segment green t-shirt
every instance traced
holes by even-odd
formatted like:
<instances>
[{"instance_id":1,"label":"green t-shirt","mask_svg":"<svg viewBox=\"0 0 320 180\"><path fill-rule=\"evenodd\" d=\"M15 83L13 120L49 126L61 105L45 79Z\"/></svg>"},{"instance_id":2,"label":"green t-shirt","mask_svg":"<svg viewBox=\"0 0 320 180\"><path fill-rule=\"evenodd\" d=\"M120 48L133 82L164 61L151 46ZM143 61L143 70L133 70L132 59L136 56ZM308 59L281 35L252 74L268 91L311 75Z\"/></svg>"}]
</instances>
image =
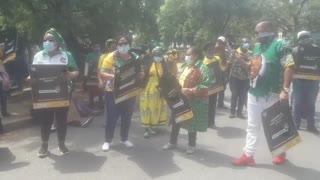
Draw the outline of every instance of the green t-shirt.
<instances>
[{"instance_id":1,"label":"green t-shirt","mask_svg":"<svg viewBox=\"0 0 320 180\"><path fill-rule=\"evenodd\" d=\"M68 64L67 64L69 72L70 71L77 71L78 69L78 67L74 58L70 52L66 51L66 52L68 59Z\"/></svg>"},{"instance_id":2,"label":"green t-shirt","mask_svg":"<svg viewBox=\"0 0 320 180\"><path fill-rule=\"evenodd\" d=\"M249 92L253 95L257 97L264 97L269 95L273 93L279 94L281 92L283 84L283 75L284 69L295 64L294 63L291 53L291 50L283 40L276 39L268 46L264 46L260 44L256 44L256 45L253 51L253 58L251 64L251 89Z\"/></svg>"},{"instance_id":3,"label":"green t-shirt","mask_svg":"<svg viewBox=\"0 0 320 180\"><path fill-rule=\"evenodd\" d=\"M98 62L99 60L100 54L99 53L91 52L87 54L86 58L86 62L89 63L94 62Z\"/></svg>"}]
</instances>

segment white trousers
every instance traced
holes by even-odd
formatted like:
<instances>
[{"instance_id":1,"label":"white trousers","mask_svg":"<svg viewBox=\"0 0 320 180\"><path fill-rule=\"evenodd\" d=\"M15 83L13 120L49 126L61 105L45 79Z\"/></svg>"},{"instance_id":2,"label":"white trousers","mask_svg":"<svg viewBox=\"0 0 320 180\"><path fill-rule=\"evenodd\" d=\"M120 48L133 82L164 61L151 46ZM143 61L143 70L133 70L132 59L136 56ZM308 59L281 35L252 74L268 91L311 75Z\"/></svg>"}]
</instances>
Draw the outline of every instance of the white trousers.
<instances>
[{"instance_id":1,"label":"white trousers","mask_svg":"<svg viewBox=\"0 0 320 180\"><path fill-rule=\"evenodd\" d=\"M271 106L279 100L279 95L274 94L268 97L260 97L258 98L248 93L248 110L247 108L248 114L248 120L247 129L246 144L244 150L245 154L250 157L254 155L256 151L259 139L261 127L262 125L261 113L267 108Z\"/></svg>"}]
</instances>

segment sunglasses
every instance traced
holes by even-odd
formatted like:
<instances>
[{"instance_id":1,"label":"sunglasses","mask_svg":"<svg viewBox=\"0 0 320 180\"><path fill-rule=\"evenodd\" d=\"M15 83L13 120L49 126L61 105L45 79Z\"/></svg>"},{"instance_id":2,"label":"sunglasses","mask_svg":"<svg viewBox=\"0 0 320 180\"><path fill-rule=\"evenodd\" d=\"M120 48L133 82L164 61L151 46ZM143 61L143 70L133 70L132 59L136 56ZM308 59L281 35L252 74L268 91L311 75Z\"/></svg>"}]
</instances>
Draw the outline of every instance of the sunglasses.
<instances>
[{"instance_id":1,"label":"sunglasses","mask_svg":"<svg viewBox=\"0 0 320 180\"><path fill-rule=\"evenodd\" d=\"M126 42L122 42L124 43L118 43L119 46L128 45L130 43Z\"/></svg>"}]
</instances>

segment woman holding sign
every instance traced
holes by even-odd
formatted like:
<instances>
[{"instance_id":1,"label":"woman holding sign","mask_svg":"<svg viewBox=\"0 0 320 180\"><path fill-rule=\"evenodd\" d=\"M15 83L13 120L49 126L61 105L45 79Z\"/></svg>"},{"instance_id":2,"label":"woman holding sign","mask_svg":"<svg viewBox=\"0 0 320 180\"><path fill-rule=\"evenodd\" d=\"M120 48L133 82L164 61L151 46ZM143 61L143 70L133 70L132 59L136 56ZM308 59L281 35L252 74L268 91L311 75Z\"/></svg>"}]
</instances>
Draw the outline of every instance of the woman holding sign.
<instances>
[{"instance_id":1,"label":"woman holding sign","mask_svg":"<svg viewBox=\"0 0 320 180\"><path fill-rule=\"evenodd\" d=\"M208 67L203 64L201 52L197 47L193 47L188 49L186 53L185 62L182 66L183 69L181 74L179 76L179 81L182 87L182 93L187 96L192 108L193 114L194 114L193 118L184 122L177 123L173 120L170 142L164 146L163 146L162 150L167 150L176 148L177 144L177 139L179 132L181 126L188 131L189 141L189 145L187 151L188 155L194 153L196 144L196 140L197 132L206 132L208 125L208 89L212 83L212 78L210 75Z\"/></svg>"},{"instance_id":2,"label":"woman holding sign","mask_svg":"<svg viewBox=\"0 0 320 180\"><path fill-rule=\"evenodd\" d=\"M161 125L165 125L167 121L167 107L164 97L160 97L160 93L158 89L159 83L160 78L165 74L169 72L166 66L163 56L163 48L159 47L154 48L150 57L146 57L145 70L144 87L142 92L140 96L140 103L141 121L142 125L145 129L144 137L149 138L151 134L156 134L153 128L155 128Z\"/></svg>"},{"instance_id":3,"label":"woman holding sign","mask_svg":"<svg viewBox=\"0 0 320 180\"><path fill-rule=\"evenodd\" d=\"M105 138L105 142L102 147L102 151L107 151L110 149L110 145L113 139L116 123L119 117L121 117L121 141L127 148L135 146L128 140L128 136L136 98L132 97L116 104L115 97L114 86L115 73L115 69L118 69L131 62L139 61L139 57L135 54L128 51L130 50L131 38L123 36L119 38L117 42L118 46L118 50L114 52L107 55L103 62L101 70L100 76L106 83L106 91L105 95L106 109L106 115ZM137 79L142 79L144 73L140 73Z\"/></svg>"},{"instance_id":4,"label":"woman holding sign","mask_svg":"<svg viewBox=\"0 0 320 180\"><path fill-rule=\"evenodd\" d=\"M33 65L43 64L44 65L66 65L67 69L65 72L61 72L67 80L75 79L79 74L77 65L72 55L68 52L62 50L61 48L64 44L64 40L62 37L55 29L52 28L45 33L43 41L43 46L44 50L40 51L34 56ZM40 158L44 158L49 154L48 147L48 142L50 134L50 130L55 118L57 126L57 132L59 144L59 150L62 155L69 153L68 149L65 145L65 141L67 130L67 116L69 107L57 107L55 108L49 108L37 110L40 119L42 120L41 131L42 144L38 155Z\"/></svg>"}]
</instances>

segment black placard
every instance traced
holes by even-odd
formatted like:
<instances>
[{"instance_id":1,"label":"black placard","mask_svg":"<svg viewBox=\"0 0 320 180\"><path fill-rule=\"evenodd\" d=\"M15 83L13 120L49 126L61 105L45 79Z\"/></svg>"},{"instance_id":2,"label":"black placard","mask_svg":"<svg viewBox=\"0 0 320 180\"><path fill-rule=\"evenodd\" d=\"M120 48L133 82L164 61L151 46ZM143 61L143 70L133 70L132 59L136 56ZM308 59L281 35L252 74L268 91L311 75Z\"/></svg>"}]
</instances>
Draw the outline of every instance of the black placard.
<instances>
[{"instance_id":1,"label":"black placard","mask_svg":"<svg viewBox=\"0 0 320 180\"><path fill-rule=\"evenodd\" d=\"M70 105L69 98L68 81L64 76L63 78L63 74L67 69L67 65L32 65L30 69L30 74L32 81L32 91L33 105L34 109L40 109L58 107L65 107Z\"/></svg>"},{"instance_id":2,"label":"black placard","mask_svg":"<svg viewBox=\"0 0 320 180\"><path fill-rule=\"evenodd\" d=\"M10 61L14 60L16 56L17 34L17 30L15 29L6 29L8 30L0 31L0 44L3 44L4 46L3 53L3 57L1 57L3 61L3 62Z\"/></svg>"},{"instance_id":3,"label":"black placard","mask_svg":"<svg viewBox=\"0 0 320 180\"><path fill-rule=\"evenodd\" d=\"M303 60L296 63L296 67L295 71L294 76L295 79L299 79L316 80L320 80L320 56L320 52L315 52L319 55L314 54L306 55L300 58L303 58Z\"/></svg>"},{"instance_id":4,"label":"black placard","mask_svg":"<svg viewBox=\"0 0 320 180\"><path fill-rule=\"evenodd\" d=\"M298 133L292 118L292 115L288 104L281 104L279 100L273 105L262 112L261 116L262 116L263 125L265 134L269 148L269 149L273 156L276 156L281 154L300 142L302 141Z\"/></svg>"},{"instance_id":5,"label":"black placard","mask_svg":"<svg viewBox=\"0 0 320 180\"><path fill-rule=\"evenodd\" d=\"M136 96L140 94L141 88L141 80L138 79L138 75L141 71L141 63L137 60L130 60L129 62L124 65L120 67L115 69L114 87L114 91L115 101L116 104Z\"/></svg>"},{"instance_id":6,"label":"black placard","mask_svg":"<svg viewBox=\"0 0 320 180\"><path fill-rule=\"evenodd\" d=\"M168 105L171 110L174 117L176 123L185 122L183 121L189 120L193 117L193 113L187 97L181 94L173 98L166 98L166 101Z\"/></svg>"}]
</instances>

